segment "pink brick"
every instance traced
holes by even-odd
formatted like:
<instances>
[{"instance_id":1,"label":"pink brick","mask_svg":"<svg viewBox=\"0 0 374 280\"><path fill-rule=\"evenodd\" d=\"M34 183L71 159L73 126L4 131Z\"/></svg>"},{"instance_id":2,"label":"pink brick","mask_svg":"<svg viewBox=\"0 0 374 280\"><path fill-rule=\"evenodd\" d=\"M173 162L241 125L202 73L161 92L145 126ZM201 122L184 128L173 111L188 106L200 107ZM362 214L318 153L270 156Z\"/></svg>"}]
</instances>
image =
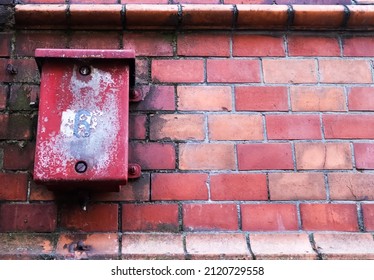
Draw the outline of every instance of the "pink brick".
<instances>
[{"instance_id":1,"label":"pink brick","mask_svg":"<svg viewBox=\"0 0 374 280\"><path fill-rule=\"evenodd\" d=\"M374 87L353 87L349 89L348 102L348 107L350 111L373 111L374 109Z\"/></svg>"},{"instance_id":2,"label":"pink brick","mask_svg":"<svg viewBox=\"0 0 374 280\"><path fill-rule=\"evenodd\" d=\"M123 37L123 43L124 49L130 49L134 50L137 56L173 56L173 48L172 41L173 39L171 34L167 34L148 32L143 33L125 33Z\"/></svg>"},{"instance_id":3,"label":"pink brick","mask_svg":"<svg viewBox=\"0 0 374 280\"><path fill-rule=\"evenodd\" d=\"M368 57L374 56L374 38L370 37L355 37L357 36L350 38L346 38L343 40L343 44L344 56L361 57L370 56Z\"/></svg>"},{"instance_id":4,"label":"pink brick","mask_svg":"<svg viewBox=\"0 0 374 280\"><path fill-rule=\"evenodd\" d=\"M326 138L331 139L374 139L374 115L355 115L345 114L343 115L323 115L323 121L324 129Z\"/></svg>"},{"instance_id":5,"label":"pink brick","mask_svg":"<svg viewBox=\"0 0 374 280\"><path fill-rule=\"evenodd\" d=\"M142 143L132 142L129 146L129 162L137 163L141 165L142 169L175 169L175 148L174 144L168 143L153 143L155 142L147 143Z\"/></svg>"},{"instance_id":6,"label":"pink brick","mask_svg":"<svg viewBox=\"0 0 374 280\"><path fill-rule=\"evenodd\" d=\"M328 176L328 181L330 189L330 198L334 200L374 200L374 194L372 190L374 186L374 174L366 173L329 173Z\"/></svg>"},{"instance_id":7,"label":"pink brick","mask_svg":"<svg viewBox=\"0 0 374 280\"><path fill-rule=\"evenodd\" d=\"M185 82L187 83L192 82L204 82L204 65L203 60L199 59L190 60L184 59L186 60L152 60L152 80L157 83L160 82L182 83Z\"/></svg>"},{"instance_id":8,"label":"pink brick","mask_svg":"<svg viewBox=\"0 0 374 280\"><path fill-rule=\"evenodd\" d=\"M365 228L368 231L373 231L374 229L374 204L363 204L362 207L363 213L363 217Z\"/></svg>"},{"instance_id":9,"label":"pink brick","mask_svg":"<svg viewBox=\"0 0 374 280\"><path fill-rule=\"evenodd\" d=\"M177 54L180 56L230 56L230 38L228 34L209 34L211 33L204 34L198 33L200 34L179 34L177 41Z\"/></svg>"},{"instance_id":10,"label":"pink brick","mask_svg":"<svg viewBox=\"0 0 374 280\"><path fill-rule=\"evenodd\" d=\"M241 35L234 35L233 40L233 55L236 56L285 56L284 46L282 37L273 36L255 35L239 34Z\"/></svg>"},{"instance_id":11,"label":"pink brick","mask_svg":"<svg viewBox=\"0 0 374 280\"><path fill-rule=\"evenodd\" d=\"M355 143L354 146L355 155L356 167L358 169L374 169L374 144L370 143Z\"/></svg>"},{"instance_id":12,"label":"pink brick","mask_svg":"<svg viewBox=\"0 0 374 280\"><path fill-rule=\"evenodd\" d=\"M288 37L288 47L290 56L340 56L340 48L339 43L337 38L326 37L306 36L292 35Z\"/></svg>"}]
</instances>

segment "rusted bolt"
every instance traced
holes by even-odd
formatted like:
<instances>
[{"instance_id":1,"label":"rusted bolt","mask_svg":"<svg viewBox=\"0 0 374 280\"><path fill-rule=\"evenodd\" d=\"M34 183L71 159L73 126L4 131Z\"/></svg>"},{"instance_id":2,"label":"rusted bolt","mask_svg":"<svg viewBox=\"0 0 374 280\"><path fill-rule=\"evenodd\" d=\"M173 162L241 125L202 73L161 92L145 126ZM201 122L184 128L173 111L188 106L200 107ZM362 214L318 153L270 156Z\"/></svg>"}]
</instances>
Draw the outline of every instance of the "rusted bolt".
<instances>
[{"instance_id":1,"label":"rusted bolt","mask_svg":"<svg viewBox=\"0 0 374 280\"><path fill-rule=\"evenodd\" d=\"M16 75L18 73L18 69L13 65L12 64L8 64L6 68L6 70L9 74L14 75Z\"/></svg>"},{"instance_id":2,"label":"rusted bolt","mask_svg":"<svg viewBox=\"0 0 374 280\"><path fill-rule=\"evenodd\" d=\"M88 66L81 66L79 70L79 73L84 76L86 76L90 74L91 72L91 68Z\"/></svg>"},{"instance_id":3,"label":"rusted bolt","mask_svg":"<svg viewBox=\"0 0 374 280\"><path fill-rule=\"evenodd\" d=\"M133 166L129 166L129 174L131 175L135 175L137 171L137 168L136 167L132 165Z\"/></svg>"},{"instance_id":4,"label":"rusted bolt","mask_svg":"<svg viewBox=\"0 0 374 280\"><path fill-rule=\"evenodd\" d=\"M82 173L86 172L87 168L87 163L83 161L78 161L75 166L75 168L76 172L81 173Z\"/></svg>"}]
</instances>

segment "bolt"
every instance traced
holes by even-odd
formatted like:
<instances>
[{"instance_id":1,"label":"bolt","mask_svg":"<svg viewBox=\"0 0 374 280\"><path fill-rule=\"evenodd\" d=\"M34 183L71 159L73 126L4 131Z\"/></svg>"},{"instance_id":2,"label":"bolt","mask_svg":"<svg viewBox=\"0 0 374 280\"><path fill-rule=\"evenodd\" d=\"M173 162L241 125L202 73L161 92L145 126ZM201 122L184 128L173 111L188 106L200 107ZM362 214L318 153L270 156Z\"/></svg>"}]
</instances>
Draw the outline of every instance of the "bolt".
<instances>
[{"instance_id":1,"label":"bolt","mask_svg":"<svg viewBox=\"0 0 374 280\"><path fill-rule=\"evenodd\" d=\"M130 165L129 170L130 175L135 175L137 170L136 171L136 167L135 166L131 166Z\"/></svg>"},{"instance_id":2,"label":"bolt","mask_svg":"<svg viewBox=\"0 0 374 280\"><path fill-rule=\"evenodd\" d=\"M79 73L84 76L86 76L90 74L91 72L91 70L89 66L81 66L79 70Z\"/></svg>"},{"instance_id":3,"label":"bolt","mask_svg":"<svg viewBox=\"0 0 374 280\"><path fill-rule=\"evenodd\" d=\"M77 173L82 173L86 172L87 168L87 163L83 161L78 161L75 166L75 169Z\"/></svg>"},{"instance_id":4,"label":"bolt","mask_svg":"<svg viewBox=\"0 0 374 280\"><path fill-rule=\"evenodd\" d=\"M12 64L8 64L6 68L6 70L9 74L14 75L16 75L18 73L18 69L13 65Z\"/></svg>"}]
</instances>

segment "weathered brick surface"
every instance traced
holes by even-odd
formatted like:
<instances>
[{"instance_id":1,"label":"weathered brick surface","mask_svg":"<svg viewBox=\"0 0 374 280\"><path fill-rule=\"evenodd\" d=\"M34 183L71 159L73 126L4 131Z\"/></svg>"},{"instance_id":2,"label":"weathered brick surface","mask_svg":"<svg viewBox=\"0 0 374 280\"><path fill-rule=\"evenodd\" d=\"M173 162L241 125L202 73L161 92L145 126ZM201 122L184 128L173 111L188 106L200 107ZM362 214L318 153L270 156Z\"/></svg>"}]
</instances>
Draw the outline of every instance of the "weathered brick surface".
<instances>
[{"instance_id":1,"label":"weathered brick surface","mask_svg":"<svg viewBox=\"0 0 374 280\"><path fill-rule=\"evenodd\" d=\"M323 123L325 135L326 138L331 139L335 138L340 139L374 139L374 115L358 115L344 114L342 115L327 115L323 116Z\"/></svg>"},{"instance_id":2,"label":"weathered brick surface","mask_svg":"<svg viewBox=\"0 0 374 280\"><path fill-rule=\"evenodd\" d=\"M338 40L336 37L324 37L308 36L292 35L288 37L288 47L289 55L292 56L340 56L340 48Z\"/></svg>"},{"instance_id":3,"label":"weathered brick surface","mask_svg":"<svg viewBox=\"0 0 374 280\"><path fill-rule=\"evenodd\" d=\"M228 34L218 34L204 33L202 34L179 34L177 41L177 54L180 56L207 56L228 57L230 54L230 38Z\"/></svg>"},{"instance_id":4,"label":"weathered brick surface","mask_svg":"<svg viewBox=\"0 0 374 280\"><path fill-rule=\"evenodd\" d=\"M166 34L155 32L147 32L145 33L125 33L123 36L123 45L125 49L129 49L134 50L137 56L173 56L173 46L172 44L173 38L172 34Z\"/></svg>"},{"instance_id":5,"label":"weathered brick surface","mask_svg":"<svg viewBox=\"0 0 374 280\"><path fill-rule=\"evenodd\" d=\"M329 173L328 176L328 180L330 191L330 198L334 200L374 200L374 195L373 191L374 183L374 174L354 173Z\"/></svg>"},{"instance_id":6,"label":"weathered brick surface","mask_svg":"<svg viewBox=\"0 0 374 280\"><path fill-rule=\"evenodd\" d=\"M8 173L0 173L0 200L19 201L25 201L27 197L27 188L28 178L27 174L23 173L14 174Z\"/></svg>"},{"instance_id":7,"label":"weathered brick surface","mask_svg":"<svg viewBox=\"0 0 374 280\"><path fill-rule=\"evenodd\" d=\"M370 231L374 230L374 204L364 204L362 205L363 215L365 217L363 217L365 229L366 230Z\"/></svg>"},{"instance_id":8,"label":"weathered brick surface","mask_svg":"<svg viewBox=\"0 0 374 280\"><path fill-rule=\"evenodd\" d=\"M359 169L374 169L374 144L370 143L355 143L354 146L355 156L356 168Z\"/></svg>"},{"instance_id":9,"label":"weathered brick surface","mask_svg":"<svg viewBox=\"0 0 374 280\"><path fill-rule=\"evenodd\" d=\"M243 34L239 35L234 35L233 40L233 56L252 56L256 57L261 56L285 56L285 52L284 47L283 38L278 36L251 35L250 35Z\"/></svg>"},{"instance_id":10,"label":"weathered brick surface","mask_svg":"<svg viewBox=\"0 0 374 280\"><path fill-rule=\"evenodd\" d=\"M203 60L199 59L183 59L179 60L152 60L152 80L155 82L183 83L200 82L204 82L204 65Z\"/></svg>"},{"instance_id":11,"label":"weathered brick surface","mask_svg":"<svg viewBox=\"0 0 374 280\"><path fill-rule=\"evenodd\" d=\"M348 98L348 107L350 111L370 111L374 110L374 88L370 87L352 87L349 89Z\"/></svg>"},{"instance_id":12,"label":"weathered brick surface","mask_svg":"<svg viewBox=\"0 0 374 280\"><path fill-rule=\"evenodd\" d=\"M371 67L369 61L365 60L352 60L324 59L320 59L319 62L319 66L321 78L321 82L326 83L371 83L372 81Z\"/></svg>"}]
</instances>

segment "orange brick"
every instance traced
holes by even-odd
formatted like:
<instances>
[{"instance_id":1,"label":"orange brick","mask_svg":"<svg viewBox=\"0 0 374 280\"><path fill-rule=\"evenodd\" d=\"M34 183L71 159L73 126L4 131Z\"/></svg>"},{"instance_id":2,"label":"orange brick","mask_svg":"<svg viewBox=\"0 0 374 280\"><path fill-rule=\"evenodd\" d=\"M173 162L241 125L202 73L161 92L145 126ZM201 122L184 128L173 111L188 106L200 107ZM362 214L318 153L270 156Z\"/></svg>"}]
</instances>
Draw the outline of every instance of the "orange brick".
<instances>
[{"instance_id":1,"label":"orange brick","mask_svg":"<svg viewBox=\"0 0 374 280\"><path fill-rule=\"evenodd\" d=\"M173 56L173 38L172 34L157 33L149 32L143 33L125 33L123 37L123 45L125 49L130 49L134 50L137 56Z\"/></svg>"},{"instance_id":2,"label":"orange brick","mask_svg":"<svg viewBox=\"0 0 374 280\"><path fill-rule=\"evenodd\" d=\"M264 59L262 63L263 63L264 82L269 83L317 83L317 64L315 60L311 59Z\"/></svg>"},{"instance_id":3,"label":"orange brick","mask_svg":"<svg viewBox=\"0 0 374 280\"><path fill-rule=\"evenodd\" d=\"M374 195L373 191L374 183L374 174L356 173L329 173L328 176L328 181L330 189L330 198L334 200L374 200Z\"/></svg>"},{"instance_id":4,"label":"orange brick","mask_svg":"<svg viewBox=\"0 0 374 280\"><path fill-rule=\"evenodd\" d=\"M319 65L321 80L321 82L326 83L371 83L372 81L371 67L369 61L365 60L355 60L347 59L343 60L339 59L319 59Z\"/></svg>"},{"instance_id":5,"label":"orange brick","mask_svg":"<svg viewBox=\"0 0 374 280\"><path fill-rule=\"evenodd\" d=\"M203 60L199 59L189 60L152 60L152 80L155 82L175 82L173 83L184 82L188 83L191 82L204 82L204 65Z\"/></svg>"},{"instance_id":6,"label":"orange brick","mask_svg":"<svg viewBox=\"0 0 374 280\"><path fill-rule=\"evenodd\" d=\"M324 175L321 173L270 173L269 176L269 180L270 200L319 200L326 199L326 192L325 188Z\"/></svg>"},{"instance_id":7,"label":"orange brick","mask_svg":"<svg viewBox=\"0 0 374 280\"><path fill-rule=\"evenodd\" d=\"M308 36L304 36L292 35L288 37L288 48L290 56L340 56L340 48L339 43L337 38L326 37Z\"/></svg>"},{"instance_id":8,"label":"orange brick","mask_svg":"<svg viewBox=\"0 0 374 280\"><path fill-rule=\"evenodd\" d=\"M288 111L288 96L286 87L270 87L264 86L260 87L254 86L239 86L235 88L235 98L236 110L241 111Z\"/></svg>"},{"instance_id":9,"label":"orange brick","mask_svg":"<svg viewBox=\"0 0 374 280\"><path fill-rule=\"evenodd\" d=\"M372 87L354 87L349 89L348 98L348 107L350 111L373 111L374 109L374 88Z\"/></svg>"},{"instance_id":10,"label":"orange brick","mask_svg":"<svg viewBox=\"0 0 374 280\"><path fill-rule=\"evenodd\" d=\"M211 176L210 184L211 198L213 200L267 200L268 198L266 176L265 174L219 174Z\"/></svg>"},{"instance_id":11,"label":"orange brick","mask_svg":"<svg viewBox=\"0 0 374 280\"><path fill-rule=\"evenodd\" d=\"M305 230L321 230L342 231L358 231L357 209L355 204L301 204L300 206L301 218L304 231Z\"/></svg>"},{"instance_id":12,"label":"orange brick","mask_svg":"<svg viewBox=\"0 0 374 280\"><path fill-rule=\"evenodd\" d=\"M339 138L344 139L374 139L374 115L353 115L345 114L343 115L323 115L323 124L325 133L325 137L329 139Z\"/></svg>"},{"instance_id":13,"label":"orange brick","mask_svg":"<svg viewBox=\"0 0 374 280\"><path fill-rule=\"evenodd\" d=\"M209 135L209 139L214 140L263 140L263 131L262 116L258 115L232 115L223 114L221 115L210 115L208 119Z\"/></svg>"},{"instance_id":14,"label":"orange brick","mask_svg":"<svg viewBox=\"0 0 374 280\"><path fill-rule=\"evenodd\" d=\"M234 145L232 144L181 144L179 148L179 168L182 170L206 170L227 169L231 170L235 168L235 164Z\"/></svg>"},{"instance_id":15,"label":"orange brick","mask_svg":"<svg viewBox=\"0 0 374 280\"><path fill-rule=\"evenodd\" d=\"M297 169L301 170L306 169L352 169L352 156L350 147L349 143L295 143L296 159L296 163Z\"/></svg>"},{"instance_id":16,"label":"orange brick","mask_svg":"<svg viewBox=\"0 0 374 280\"><path fill-rule=\"evenodd\" d=\"M343 88L335 87L317 87L311 86L309 87L291 87L291 101L292 111L346 111L345 97Z\"/></svg>"},{"instance_id":17,"label":"orange brick","mask_svg":"<svg viewBox=\"0 0 374 280\"><path fill-rule=\"evenodd\" d=\"M213 34L207 33L205 34L199 33L197 34L179 34L177 41L177 54L180 56L215 56L226 57L230 55L230 36L227 34Z\"/></svg>"},{"instance_id":18,"label":"orange brick","mask_svg":"<svg viewBox=\"0 0 374 280\"><path fill-rule=\"evenodd\" d=\"M283 37L276 36L254 35L243 34L233 35L233 55L236 56L285 56Z\"/></svg>"},{"instance_id":19,"label":"orange brick","mask_svg":"<svg viewBox=\"0 0 374 280\"><path fill-rule=\"evenodd\" d=\"M155 140L167 139L176 140L202 140L205 138L204 119L204 115L192 114L185 115L177 114L164 114L162 115L155 115L151 116L150 123L150 139Z\"/></svg>"},{"instance_id":20,"label":"orange brick","mask_svg":"<svg viewBox=\"0 0 374 280\"><path fill-rule=\"evenodd\" d=\"M321 139L321 133L320 120L318 115L266 115L266 123L268 138L271 139Z\"/></svg>"},{"instance_id":21,"label":"orange brick","mask_svg":"<svg viewBox=\"0 0 374 280\"><path fill-rule=\"evenodd\" d=\"M345 38L343 41L343 52L344 56L361 57L369 56L370 57L374 56L374 38L370 37L353 37L351 38Z\"/></svg>"},{"instance_id":22,"label":"orange brick","mask_svg":"<svg viewBox=\"0 0 374 280\"><path fill-rule=\"evenodd\" d=\"M212 82L225 83L230 82L234 83L247 82L260 82L260 65L258 60L253 59L208 59L207 64L207 74L208 82ZM240 71L237 70L240 69Z\"/></svg>"},{"instance_id":23,"label":"orange brick","mask_svg":"<svg viewBox=\"0 0 374 280\"><path fill-rule=\"evenodd\" d=\"M242 221L242 230L259 231L278 231L297 230L298 228L297 214L296 205L292 204L256 204L252 205L248 204L241 205Z\"/></svg>"},{"instance_id":24,"label":"orange brick","mask_svg":"<svg viewBox=\"0 0 374 280\"><path fill-rule=\"evenodd\" d=\"M232 111L232 103L231 88L228 86L178 86L177 90L178 100L178 110L185 111L191 111L195 110L198 111L202 110L211 111Z\"/></svg>"},{"instance_id":25,"label":"orange brick","mask_svg":"<svg viewBox=\"0 0 374 280\"><path fill-rule=\"evenodd\" d=\"M354 144L355 156L356 168L359 169L374 169L374 144L372 143L356 143Z\"/></svg>"},{"instance_id":26,"label":"orange brick","mask_svg":"<svg viewBox=\"0 0 374 280\"><path fill-rule=\"evenodd\" d=\"M373 231L374 229L374 204L363 204L362 207L363 213L363 217L365 228L368 231Z\"/></svg>"}]
</instances>

